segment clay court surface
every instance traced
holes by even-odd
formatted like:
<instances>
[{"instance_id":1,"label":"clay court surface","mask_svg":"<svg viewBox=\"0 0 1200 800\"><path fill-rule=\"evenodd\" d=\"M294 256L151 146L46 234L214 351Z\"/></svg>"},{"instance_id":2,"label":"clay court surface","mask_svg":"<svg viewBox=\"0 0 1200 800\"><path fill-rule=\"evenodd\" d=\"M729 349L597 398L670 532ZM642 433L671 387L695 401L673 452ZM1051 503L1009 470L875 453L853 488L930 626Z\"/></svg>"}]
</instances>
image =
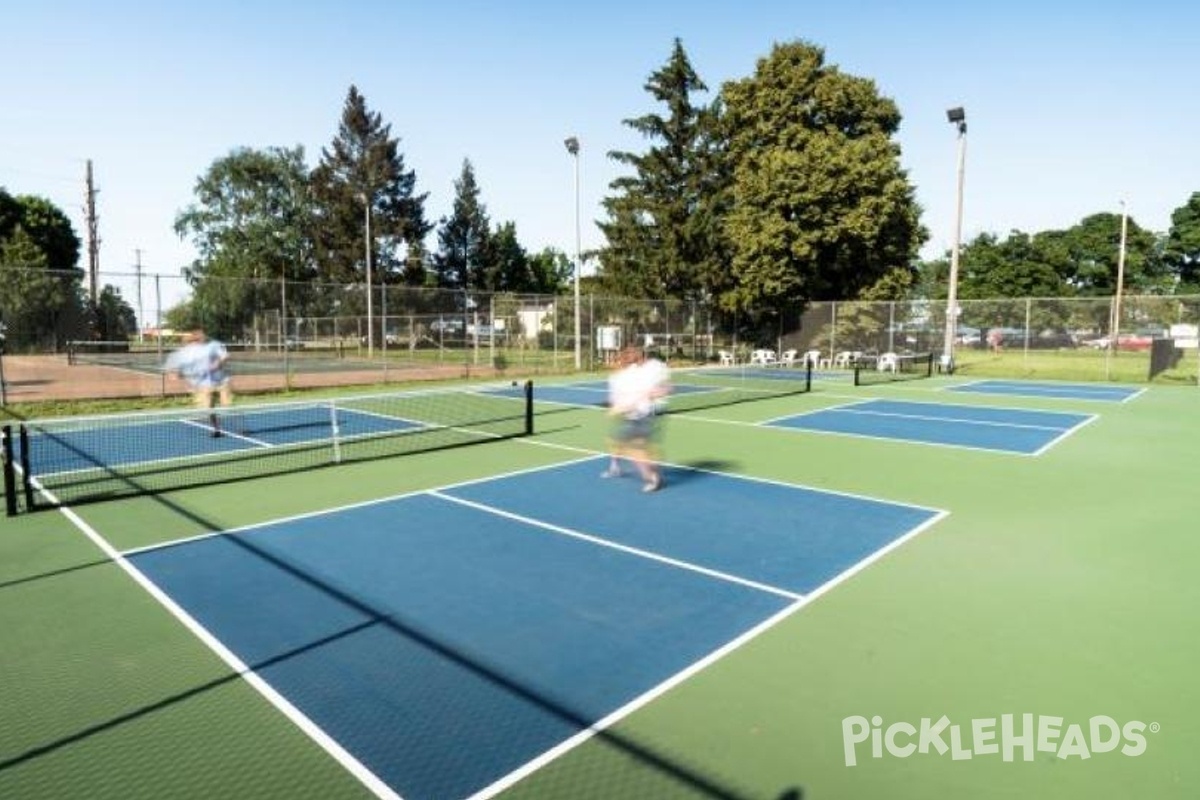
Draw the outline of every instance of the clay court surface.
<instances>
[{"instance_id":1,"label":"clay court surface","mask_svg":"<svg viewBox=\"0 0 1200 800\"><path fill-rule=\"evenodd\" d=\"M188 394L188 388L184 381L162 374L110 366L80 364L68 365L66 355L18 355L4 357L3 365L7 403L19 403L44 401L173 396ZM281 371L252 374L233 374L235 392L250 393L302 388L360 385L397 381L447 379L464 376L463 364L388 366L386 373L381 363L363 361L361 369L351 368L322 372L292 372L290 376ZM485 377L490 371L472 365L471 376Z\"/></svg>"}]
</instances>

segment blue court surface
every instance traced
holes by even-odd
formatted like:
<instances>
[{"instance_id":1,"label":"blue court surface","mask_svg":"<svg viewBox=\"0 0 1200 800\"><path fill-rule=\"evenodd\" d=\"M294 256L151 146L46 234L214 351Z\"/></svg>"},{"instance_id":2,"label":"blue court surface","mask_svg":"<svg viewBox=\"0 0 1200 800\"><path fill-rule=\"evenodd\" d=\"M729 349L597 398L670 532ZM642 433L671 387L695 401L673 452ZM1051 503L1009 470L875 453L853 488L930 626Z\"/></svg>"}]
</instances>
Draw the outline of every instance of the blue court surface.
<instances>
[{"instance_id":1,"label":"blue court surface","mask_svg":"<svg viewBox=\"0 0 1200 800\"><path fill-rule=\"evenodd\" d=\"M767 423L773 426L812 431L1031 455L1038 455L1081 426L1094 419L1093 415L1070 413L887 400L871 400L773 420Z\"/></svg>"},{"instance_id":2,"label":"blue court surface","mask_svg":"<svg viewBox=\"0 0 1200 800\"><path fill-rule=\"evenodd\" d=\"M127 553L128 560L232 655L226 658L236 670L249 669L273 688L284 711L317 727L332 751L368 784L380 783L406 799L487 796L587 736L603 719L606 726L663 691L668 682L711 661L801 606L814 590L829 587L941 518L945 512L681 467L667 467L664 490L646 495L635 477L601 478L606 458L593 458Z\"/></svg>"},{"instance_id":3,"label":"blue court surface","mask_svg":"<svg viewBox=\"0 0 1200 800\"><path fill-rule=\"evenodd\" d=\"M949 387L947 390L955 392L1054 398L1108 402L1126 402L1141 393L1144 389L1109 385L1001 380L981 380Z\"/></svg>"},{"instance_id":4,"label":"blue court surface","mask_svg":"<svg viewBox=\"0 0 1200 800\"><path fill-rule=\"evenodd\" d=\"M114 467L210 456L239 451L321 442L333 438L330 408L314 406L257 410L249 408L221 412L223 436L214 438L206 415L199 414L188 417L154 416L122 418L114 423L73 430L34 431L30 436L31 461L43 465L43 472L72 472L103 467ZM343 438L384 434L418 428L420 424L400 418L339 407L337 414L339 436Z\"/></svg>"}]
</instances>

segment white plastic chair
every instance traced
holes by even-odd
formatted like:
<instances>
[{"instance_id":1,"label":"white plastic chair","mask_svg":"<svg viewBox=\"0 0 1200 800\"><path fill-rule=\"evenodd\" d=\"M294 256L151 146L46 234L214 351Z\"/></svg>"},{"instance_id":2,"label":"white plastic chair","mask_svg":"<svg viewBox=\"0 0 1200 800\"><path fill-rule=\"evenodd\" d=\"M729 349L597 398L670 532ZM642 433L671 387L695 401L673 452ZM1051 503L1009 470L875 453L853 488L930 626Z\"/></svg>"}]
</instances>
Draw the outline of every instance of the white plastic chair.
<instances>
[{"instance_id":1,"label":"white plastic chair","mask_svg":"<svg viewBox=\"0 0 1200 800\"><path fill-rule=\"evenodd\" d=\"M896 353L892 352L888 352L880 355L877 364L878 371L889 371L895 373L898 368L898 357Z\"/></svg>"},{"instance_id":2,"label":"white plastic chair","mask_svg":"<svg viewBox=\"0 0 1200 800\"><path fill-rule=\"evenodd\" d=\"M751 354L750 363L767 366L776 364L776 357L773 350L765 349L757 349Z\"/></svg>"},{"instance_id":3,"label":"white plastic chair","mask_svg":"<svg viewBox=\"0 0 1200 800\"><path fill-rule=\"evenodd\" d=\"M723 366L733 366L735 363L735 359L734 355L731 351L721 350L719 352L719 364Z\"/></svg>"}]
</instances>

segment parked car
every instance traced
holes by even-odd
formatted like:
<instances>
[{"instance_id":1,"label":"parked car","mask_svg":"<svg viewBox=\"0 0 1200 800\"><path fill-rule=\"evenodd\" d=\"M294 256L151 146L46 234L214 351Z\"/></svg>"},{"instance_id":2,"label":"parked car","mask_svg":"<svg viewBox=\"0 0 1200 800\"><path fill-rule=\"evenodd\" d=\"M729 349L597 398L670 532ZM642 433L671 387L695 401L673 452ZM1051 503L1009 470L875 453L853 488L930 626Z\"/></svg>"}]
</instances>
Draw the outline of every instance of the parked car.
<instances>
[{"instance_id":1,"label":"parked car","mask_svg":"<svg viewBox=\"0 0 1200 800\"><path fill-rule=\"evenodd\" d=\"M1142 351L1147 351L1151 349L1154 337L1153 333L1146 331L1137 331L1139 332L1124 334L1119 334L1117 345L1117 350Z\"/></svg>"},{"instance_id":2,"label":"parked car","mask_svg":"<svg viewBox=\"0 0 1200 800\"><path fill-rule=\"evenodd\" d=\"M472 342L477 342L489 343L494 340L498 341L504 338L506 334L505 328L499 326L495 326L488 324L481 324L477 325L467 325L467 332Z\"/></svg>"},{"instance_id":3,"label":"parked car","mask_svg":"<svg viewBox=\"0 0 1200 800\"><path fill-rule=\"evenodd\" d=\"M956 343L960 345L969 346L978 346L982 341L980 329L967 326L958 326L956 330Z\"/></svg>"},{"instance_id":4,"label":"parked car","mask_svg":"<svg viewBox=\"0 0 1200 800\"><path fill-rule=\"evenodd\" d=\"M431 322L429 326L430 331L434 333L449 334L459 334L463 332L464 326L463 319L442 317Z\"/></svg>"},{"instance_id":5,"label":"parked car","mask_svg":"<svg viewBox=\"0 0 1200 800\"><path fill-rule=\"evenodd\" d=\"M1148 351L1152 346L1154 336L1150 331L1119 334L1118 338L1117 349L1127 351ZM1111 338L1106 336L1089 339L1085 339L1081 343L1085 346L1097 349L1108 349L1111 345Z\"/></svg>"},{"instance_id":6,"label":"parked car","mask_svg":"<svg viewBox=\"0 0 1200 800\"><path fill-rule=\"evenodd\" d=\"M1067 331L1048 329L1039 331L1030 341L1030 347L1040 349L1061 349L1074 348L1078 345L1076 338Z\"/></svg>"}]
</instances>

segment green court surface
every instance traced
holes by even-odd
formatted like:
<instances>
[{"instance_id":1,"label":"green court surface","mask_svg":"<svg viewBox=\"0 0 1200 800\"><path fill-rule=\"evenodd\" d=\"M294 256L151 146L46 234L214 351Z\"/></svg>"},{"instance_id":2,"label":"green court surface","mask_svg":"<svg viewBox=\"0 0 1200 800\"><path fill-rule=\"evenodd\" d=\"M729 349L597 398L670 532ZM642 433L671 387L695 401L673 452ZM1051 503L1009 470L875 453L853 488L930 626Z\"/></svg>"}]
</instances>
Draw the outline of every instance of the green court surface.
<instances>
[{"instance_id":1,"label":"green court surface","mask_svg":"<svg viewBox=\"0 0 1200 800\"><path fill-rule=\"evenodd\" d=\"M497 796L517 798L1062 798L1194 798L1200 796L1200 690L1195 667L1200 660L1196 458L1200 450L1200 389L1154 385L1126 403L944 392L956 379L937 379L855 388L845 383L816 385L811 393L670 415L665 421L665 462L946 511L948 515L882 556L807 597L792 613L667 686L646 701L496 788ZM553 406L538 414L535 436L6 518L0 524L0 798L357 798L378 793L331 755L316 736L284 715L118 564L110 554L202 534L569 460L603 451L607 423L600 409ZM763 426L758 423L869 398L1085 413L1098 417L1037 457ZM658 496L631 492L629 503L654 502Z\"/></svg>"}]
</instances>

